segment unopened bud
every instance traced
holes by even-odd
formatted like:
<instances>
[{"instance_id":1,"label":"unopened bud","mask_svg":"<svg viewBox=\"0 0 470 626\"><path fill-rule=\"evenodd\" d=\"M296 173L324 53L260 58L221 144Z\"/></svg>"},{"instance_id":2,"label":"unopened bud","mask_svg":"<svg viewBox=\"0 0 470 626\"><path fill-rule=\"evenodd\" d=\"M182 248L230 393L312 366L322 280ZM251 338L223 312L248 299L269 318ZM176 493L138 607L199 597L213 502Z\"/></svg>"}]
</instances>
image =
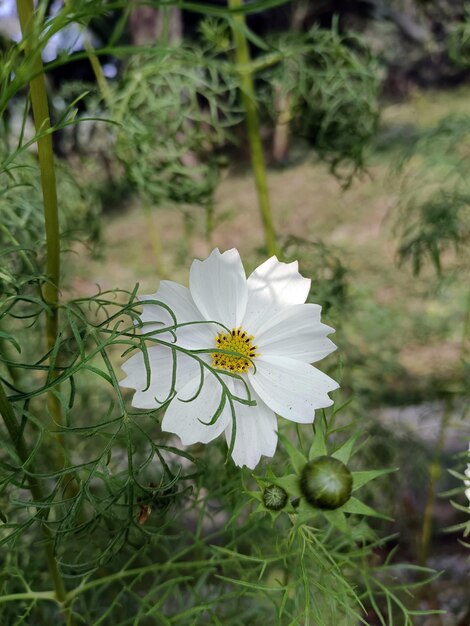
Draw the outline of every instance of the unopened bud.
<instances>
[{"instance_id":1,"label":"unopened bud","mask_svg":"<svg viewBox=\"0 0 470 626\"><path fill-rule=\"evenodd\" d=\"M273 484L271 484L265 488L262 497L264 506L270 510L277 511L282 510L286 506L288 499L288 494L283 488Z\"/></svg>"},{"instance_id":2,"label":"unopened bud","mask_svg":"<svg viewBox=\"0 0 470 626\"><path fill-rule=\"evenodd\" d=\"M304 467L301 473L300 480L300 487L303 495L309 504L318 508L331 510L339 508L349 500L352 490L352 477L351 473L344 463L334 457L326 456L320 456L308 462Z\"/></svg>"}]
</instances>

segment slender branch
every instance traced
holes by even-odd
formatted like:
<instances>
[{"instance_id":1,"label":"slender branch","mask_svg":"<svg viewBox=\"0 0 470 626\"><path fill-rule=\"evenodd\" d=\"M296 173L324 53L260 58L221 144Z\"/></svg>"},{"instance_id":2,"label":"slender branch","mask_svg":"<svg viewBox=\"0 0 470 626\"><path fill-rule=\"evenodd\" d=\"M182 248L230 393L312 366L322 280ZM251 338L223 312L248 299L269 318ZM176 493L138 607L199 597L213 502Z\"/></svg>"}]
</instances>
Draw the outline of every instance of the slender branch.
<instances>
[{"instance_id":1,"label":"slender branch","mask_svg":"<svg viewBox=\"0 0 470 626\"><path fill-rule=\"evenodd\" d=\"M106 104L110 106L112 103L112 94L104 73L101 64L92 44L90 40L86 38L84 45L89 61L102 96Z\"/></svg>"},{"instance_id":2,"label":"slender branch","mask_svg":"<svg viewBox=\"0 0 470 626\"><path fill-rule=\"evenodd\" d=\"M259 120L256 105L255 92L252 72L248 69L251 65L250 53L247 40L244 34L245 18L241 12L233 16L234 23L238 24L240 28L234 28L233 32L237 64L243 67L245 71L239 72L242 101L245 112L248 137L250 146L251 158L264 232L267 251L270 255L278 254L278 249L272 215L268 186L265 159L261 136ZM238 9L243 7L243 0L228 0L229 9Z\"/></svg>"},{"instance_id":3,"label":"slender branch","mask_svg":"<svg viewBox=\"0 0 470 626\"><path fill-rule=\"evenodd\" d=\"M30 592L17 593L5 595L0 596L0 603L4 603L23 600L50 600L56 602L57 600L54 592L48 591L28 591Z\"/></svg>"},{"instance_id":4,"label":"slender branch","mask_svg":"<svg viewBox=\"0 0 470 626\"><path fill-rule=\"evenodd\" d=\"M174 569L188 569L186 570L196 569L207 565L207 561L203 560L191 560L176 562L172 558L165 562L156 562L149 565L140 567L133 569L122 569L112 574L86 582L80 584L69 592L68 597L70 601L74 600L77 596L91 589L103 586L115 581L139 575L140 576L157 571L162 572ZM210 561L211 565L215 567L220 564L226 564L232 561L236 562L236 557L229 557L218 561L214 559Z\"/></svg>"}]
</instances>

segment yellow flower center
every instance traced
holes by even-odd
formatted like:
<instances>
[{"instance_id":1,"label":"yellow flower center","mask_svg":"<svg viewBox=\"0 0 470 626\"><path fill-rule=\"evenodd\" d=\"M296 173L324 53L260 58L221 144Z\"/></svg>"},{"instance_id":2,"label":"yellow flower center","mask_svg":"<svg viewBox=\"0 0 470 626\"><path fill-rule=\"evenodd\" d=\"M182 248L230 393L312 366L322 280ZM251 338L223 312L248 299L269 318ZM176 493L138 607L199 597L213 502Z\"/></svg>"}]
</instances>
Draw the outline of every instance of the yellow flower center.
<instances>
[{"instance_id":1,"label":"yellow flower center","mask_svg":"<svg viewBox=\"0 0 470 626\"><path fill-rule=\"evenodd\" d=\"M257 356L256 351L257 347L254 343L254 337L248 334L241 328L237 328L228 333L219 333L215 339L217 347L237 354L228 354L220 352L212 352L212 366L217 369L224 369L236 373L246 373L252 366L252 359Z\"/></svg>"}]
</instances>

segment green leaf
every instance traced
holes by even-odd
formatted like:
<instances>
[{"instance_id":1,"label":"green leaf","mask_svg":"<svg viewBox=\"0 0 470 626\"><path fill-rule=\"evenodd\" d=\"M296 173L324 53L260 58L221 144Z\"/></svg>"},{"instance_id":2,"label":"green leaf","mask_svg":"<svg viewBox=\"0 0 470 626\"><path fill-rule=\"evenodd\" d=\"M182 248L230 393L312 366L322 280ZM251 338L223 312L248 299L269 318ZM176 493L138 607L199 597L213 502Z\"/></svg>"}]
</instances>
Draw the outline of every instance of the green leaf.
<instances>
[{"instance_id":1,"label":"green leaf","mask_svg":"<svg viewBox=\"0 0 470 626\"><path fill-rule=\"evenodd\" d=\"M281 433L278 434L279 438L283 444L296 471L300 473L304 466L307 462L307 459L300 450L297 449L288 438Z\"/></svg>"},{"instance_id":2,"label":"green leaf","mask_svg":"<svg viewBox=\"0 0 470 626\"><path fill-rule=\"evenodd\" d=\"M83 366L83 370L88 370L101 377L105 380L110 384L112 385L113 383L112 378L107 374L101 370L91 365L87 364Z\"/></svg>"},{"instance_id":3,"label":"green leaf","mask_svg":"<svg viewBox=\"0 0 470 626\"><path fill-rule=\"evenodd\" d=\"M282 586L275 587L247 581L239 580L216 574L215 577L221 580L252 589L263 591L284 591L286 588Z\"/></svg>"},{"instance_id":4,"label":"green leaf","mask_svg":"<svg viewBox=\"0 0 470 626\"><path fill-rule=\"evenodd\" d=\"M470 504L462 505L458 503L453 500L450 500L451 503L453 507L462 512L468 514L466 515L470 515Z\"/></svg>"},{"instance_id":5,"label":"green leaf","mask_svg":"<svg viewBox=\"0 0 470 626\"><path fill-rule=\"evenodd\" d=\"M379 470L355 471L351 472L353 477L353 491L357 490L369 482L379 477L393 472L398 471L398 468L389 468L385 469Z\"/></svg>"},{"instance_id":6,"label":"green leaf","mask_svg":"<svg viewBox=\"0 0 470 626\"><path fill-rule=\"evenodd\" d=\"M245 493L250 496L250 497L259 501L260 502L262 502L262 496L261 492L257 491L256 492L252 491L246 491Z\"/></svg>"},{"instance_id":7,"label":"green leaf","mask_svg":"<svg viewBox=\"0 0 470 626\"><path fill-rule=\"evenodd\" d=\"M284 476L280 477L276 477L272 479L273 484L281 487L286 490L289 495L301 496L301 493L299 485L299 477L295 474L291 474Z\"/></svg>"},{"instance_id":8,"label":"green leaf","mask_svg":"<svg viewBox=\"0 0 470 626\"><path fill-rule=\"evenodd\" d=\"M344 507L340 509L328 511L322 511L327 520L339 530L346 535L350 533L349 525L343 511Z\"/></svg>"},{"instance_id":9,"label":"green leaf","mask_svg":"<svg viewBox=\"0 0 470 626\"><path fill-rule=\"evenodd\" d=\"M20 345L13 336L8 333L1 331L0 332L0 339L4 339L5 341L9 342L14 346L18 353L21 353L21 347Z\"/></svg>"},{"instance_id":10,"label":"green leaf","mask_svg":"<svg viewBox=\"0 0 470 626\"><path fill-rule=\"evenodd\" d=\"M218 7L213 5L195 2L180 0L178 7L185 10L197 12L206 15L212 15L220 17L225 17L229 14L237 14L261 12L287 3L290 0L254 0L253 2L247 3L236 9L231 9L224 7ZM174 4L174 0L170 0L159 3L161 7L166 5L173 6Z\"/></svg>"},{"instance_id":11,"label":"green leaf","mask_svg":"<svg viewBox=\"0 0 470 626\"><path fill-rule=\"evenodd\" d=\"M356 498L351 497L348 502L341 507L341 511L348 513L367 516L374 517L385 520L390 521L394 521L389 517L384 515L376 511Z\"/></svg>"},{"instance_id":12,"label":"green leaf","mask_svg":"<svg viewBox=\"0 0 470 626\"><path fill-rule=\"evenodd\" d=\"M229 18L227 19L232 29L239 31L245 38L256 46L260 49L267 51L270 49L268 45L250 29L248 27L245 23L235 19Z\"/></svg>"},{"instance_id":13,"label":"green leaf","mask_svg":"<svg viewBox=\"0 0 470 626\"><path fill-rule=\"evenodd\" d=\"M319 456L323 456L328 454L326 442L326 437L324 424L323 420L319 419L315 423L314 430L314 434L313 441L310 448L308 458L310 461Z\"/></svg>"},{"instance_id":14,"label":"green leaf","mask_svg":"<svg viewBox=\"0 0 470 626\"><path fill-rule=\"evenodd\" d=\"M355 433L343 444L338 449L333 452L331 456L341 461L346 465L350 459L355 444L357 439L362 434L360 431Z\"/></svg>"},{"instance_id":15,"label":"green leaf","mask_svg":"<svg viewBox=\"0 0 470 626\"><path fill-rule=\"evenodd\" d=\"M296 526L299 526L309 521L315 517L317 517L320 512L320 510L310 505L303 499L301 499L298 508L298 514Z\"/></svg>"},{"instance_id":16,"label":"green leaf","mask_svg":"<svg viewBox=\"0 0 470 626\"><path fill-rule=\"evenodd\" d=\"M447 471L454 477L461 481L468 480L467 476L465 474L461 473L458 472L452 469L450 469L449 467Z\"/></svg>"}]
</instances>

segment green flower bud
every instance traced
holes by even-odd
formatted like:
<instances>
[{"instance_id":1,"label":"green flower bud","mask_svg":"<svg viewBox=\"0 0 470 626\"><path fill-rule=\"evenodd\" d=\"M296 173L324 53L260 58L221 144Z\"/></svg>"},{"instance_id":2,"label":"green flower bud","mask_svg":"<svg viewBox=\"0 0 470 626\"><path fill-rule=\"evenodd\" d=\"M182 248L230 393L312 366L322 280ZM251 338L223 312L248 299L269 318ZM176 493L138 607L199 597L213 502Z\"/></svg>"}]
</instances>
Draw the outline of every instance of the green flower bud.
<instances>
[{"instance_id":1,"label":"green flower bud","mask_svg":"<svg viewBox=\"0 0 470 626\"><path fill-rule=\"evenodd\" d=\"M277 511L282 510L286 506L288 499L288 494L283 488L273 484L271 484L264 489L262 499L265 507L270 510Z\"/></svg>"},{"instance_id":2,"label":"green flower bud","mask_svg":"<svg viewBox=\"0 0 470 626\"><path fill-rule=\"evenodd\" d=\"M340 507L348 501L351 495L353 482L351 473L344 463L334 457L326 456L321 456L312 460L305 465L301 473L300 480L300 488L303 495L309 504L319 508L332 510Z\"/></svg>"}]
</instances>

